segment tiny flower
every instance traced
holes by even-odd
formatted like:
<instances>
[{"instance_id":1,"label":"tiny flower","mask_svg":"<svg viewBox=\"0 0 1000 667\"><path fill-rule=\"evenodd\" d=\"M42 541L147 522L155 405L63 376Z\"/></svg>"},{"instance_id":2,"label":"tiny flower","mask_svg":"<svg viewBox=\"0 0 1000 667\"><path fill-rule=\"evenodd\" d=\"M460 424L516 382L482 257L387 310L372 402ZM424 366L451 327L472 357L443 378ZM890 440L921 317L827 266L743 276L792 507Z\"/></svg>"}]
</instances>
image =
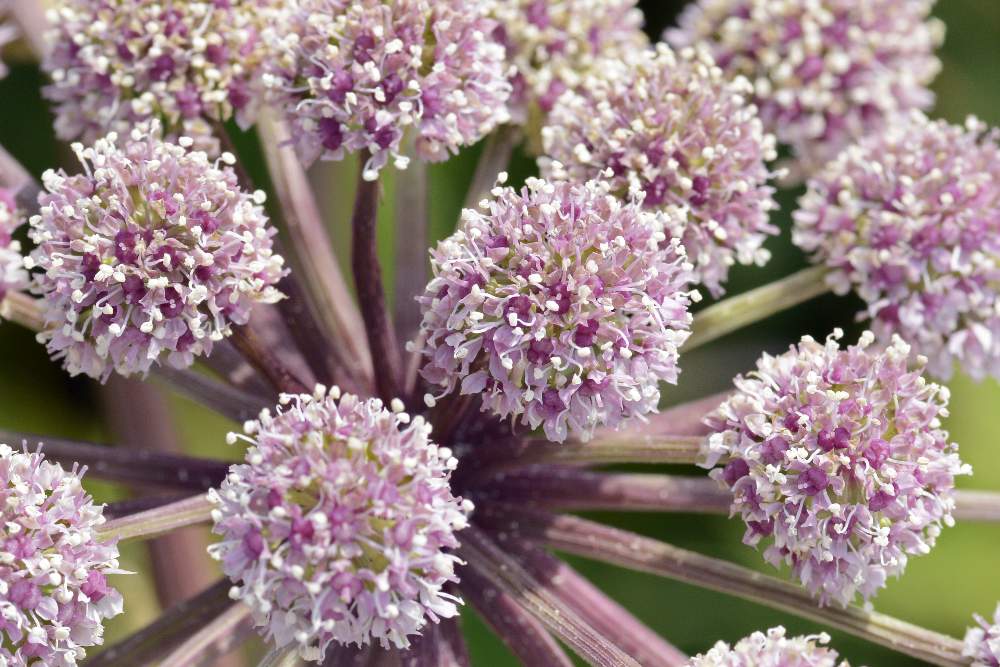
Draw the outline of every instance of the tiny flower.
<instances>
[{"instance_id":1,"label":"tiny flower","mask_svg":"<svg viewBox=\"0 0 1000 667\"><path fill-rule=\"evenodd\" d=\"M657 409L660 382L677 382L679 348L689 336L690 268L678 240L667 241L663 231L678 222L663 213L644 212L638 201L626 203L609 194L607 188L595 182L554 184L531 178L521 191L497 187L485 213L465 210L460 229L431 252L434 275L422 298L425 365L422 377L448 394L458 386L462 394L481 395L484 408L543 430L550 439L563 442L569 434L586 439L598 425L614 426Z\"/></svg>"},{"instance_id":2,"label":"tiny flower","mask_svg":"<svg viewBox=\"0 0 1000 667\"><path fill-rule=\"evenodd\" d=\"M547 114L563 92L578 87L588 73L593 72L599 60L619 58L630 52L645 48L649 42L642 29L644 18L635 0L504 0L494 4L493 15L498 20L497 37L507 48L507 56L516 68L513 78L514 95L511 103L518 122L526 122L533 107Z\"/></svg>"},{"instance_id":3,"label":"tiny flower","mask_svg":"<svg viewBox=\"0 0 1000 667\"><path fill-rule=\"evenodd\" d=\"M915 111L883 131L848 149L812 179L795 215L793 241L832 271L827 280L838 294L853 289L866 303L865 315L872 319L873 332L885 342L896 332L929 359L929 369L936 377L949 378L957 361L971 377L1000 376L1000 148L997 133L971 117L963 127L929 119Z\"/></svg>"},{"instance_id":4,"label":"tiny flower","mask_svg":"<svg viewBox=\"0 0 1000 667\"><path fill-rule=\"evenodd\" d=\"M972 667L1000 667L1000 604L994 613L993 624L982 617L977 615L974 617L979 627L969 628L966 633L962 655L973 660Z\"/></svg>"},{"instance_id":5,"label":"tiny flower","mask_svg":"<svg viewBox=\"0 0 1000 667\"><path fill-rule=\"evenodd\" d=\"M838 653L824 645L830 642L830 637L824 633L818 635L802 636L787 638L784 627L778 626L767 631L767 633L757 632L739 641L733 646L721 641L705 654L701 654L693 658L687 663L688 667L849 667L847 661L837 663Z\"/></svg>"},{"instance_id":6,"label":"tiny flower","mask_svg":"<svg viewBox=\"0 0 1000 667\"><path fill-rule=\"evenodd\" d=\"M462 146L473 144L509 118L506 103L510 93L503 47L491 38L495 23L486 17L493 0L397 0L389 3L378 0L293 0L283 12L283 21L266 33L278 57L264 80L291 121L292 142L307 165L319 158L339 161L349 152L370 151L365 177L373 180L391 158L397 168L405 168L409 157L402 154L403 133L412 132L417 157L430 161L443 161Z\"/></svg>"},{"instance_id":7,"label":"tiny flower","mask_svg":"<svg viewBox=\"0 0 1000 667\"><path fill-rule=\"evenodd\" d=\"M770 254L762 246L767 236L779 232L769 221L769 212L777 208L768 181L770 173L764 162L776 158L774 138L764 132L754 106L745 101L751 85L742 77L730 83L704 50L684 49L678 55L662 44L616 61L605 61L577 92L566 93L550 114L542 135L546 157L538 160L544 177L578 181L605 178L619 196L642 192L647 209L678 207L687 211L688 223L673 232L680 236L699 277L715 296L721 294L731 264L765 264Z\"/></svg>"},{"instance_id":8,"label":"tiny flower","mask_svg":"<svg viewBox=\"0 0 1000 667\"><path fill-rule=\"evenodd\" d=\"M13 234L23 222L23 218L18 211L13 194L6 189L0 188L0 301L2 301L8 292L24 289L27 285L28 277L27 273L24 269L20 243L13 238Z\"/></svg>"},{"instance_id":9,"label":"tiny flower","mask_svg":"<svg viewBox=\"0 0 1000 667\"><path fill-rule=\"evenodd\" d=\"M837 331L823 345L806 336L786 354L761 357L755 372L735 379L736 392L705 420L714 432L706 441L706 466L712 467L724 456L726 463L709 474L733 492L732 513L740 515L747 527L743 542L754 547L765 542L764 558L775 567L789 566L796 578L824 604L832 601L847 606L859 592L866 601L885 585L888 577L902 575L909 555L925 554L933 547L942 525L953 525L954 476L972 472L959 460L956 448L940 425L947 414L948 389L923 380L919 357L917 370L909 370L910 347L896 336L885 350L872 349L873 335L867 331L856 345L840 349Z\"/></svg>"},{"instance_id":10,"label":"tiny flower","mask_svg":"<svg viewBox=\"0 0 1000 667\"><path fill-rule=\"evenodd\" d=\"M80 484L82 472L65 470L57 464L45 460L41 453L22 453L0 444L0 592L0 664L16 667L31 665L73 667L86 655L86 648L103 642L103 621L122 613L122 595L108 585L106 575L121 572L118 568L118 549L116 545L99 541L97 531L104 522L102 507L94 504Z\"/></svg>"},{"instance_id":11,"label":"tiny flower","mask_svg":"<svg viewBox=\"0 0 1000 667\"><path fill-rule=\"evenodd\" d=\"M263 211L264 194L243 192L232 169L221 164L230 154L214 162L204 153L158 139L156 125L137 128L119 146L114 132L90 148L73 145L85 173L72 176L50 170L42 176L46 192L39 196L40 213L30 219L30 236L37 246L26 263L43 270L33 276L32 291L42 298L45 327L39 337L72 375L83 373L104 381L113 370L125 375L144 373L162 360L177 368L189 366L197 355L208 355L214 343L231 334L231 326L246 324L254 302L273 303L282 297L274 286L284 274L282 257L272 254L272 230Z\"/></svg>"},{"instance_id":12,"label":"tiny flower","mask_svg":"<svg viewBox=\"0 0 1000 667\"><path fill-rule=\"evenodd\" d=\"M213 493L215 530L223 540L209 549L235 584L232 595L248 604L267 638L281 647L293 644L304 659L321 660L331 643L366 645L376 639L384 647L406 648L427 622L456 616L458 600L443 590L445 583L458 581L453 569L458 559L447 551L458 547L456 532L464 527L472 504L452 495L448 479L457 462L449 450L430 442L430 425L399 410L390 411L377 399L362 399L318 386L314 395L283 395L275 415L266 410L244 428L252 445L243 464L234 465L217 494Z\"/></svg>"},{"instance_id":13,"label":"tiny flower","mask_svg":"<svg viewBox=\"0 0 1000 667\"><path fill-rule=\"evenodd\" d=\"M89 145L112 130L125 136L137 123L159 118L168 137L192 136L204 150L217 151L211 123L235 118L243 127L252 124L262 98L259 67L268 57L261 35L272 0L197 0L165 3L159 0L60 0L48 15L53 28L48 36L52 50L43 63L52 81L44 93L56 106L56 132L64 141L80 138Z\"/></svg>"},{"instance_id":14,"label":"tiny flower","mask_svg":"<svg viewBox=\"0 0 1000 667\"><path fill-rule=\"evenodd\" d=\"M743 75L753 82L754 96L766 128L792 149L796 176L807 176L860 137L884 127L897 112L930 108L934 97L928 86L941 68L934 51L943 42L944 24L928 17L936 0L785 0L699 0L683 11L678 28L667 31L665 38L676 47L706 43L720 66L731 76Z\"/></svg>"}]
</instances>

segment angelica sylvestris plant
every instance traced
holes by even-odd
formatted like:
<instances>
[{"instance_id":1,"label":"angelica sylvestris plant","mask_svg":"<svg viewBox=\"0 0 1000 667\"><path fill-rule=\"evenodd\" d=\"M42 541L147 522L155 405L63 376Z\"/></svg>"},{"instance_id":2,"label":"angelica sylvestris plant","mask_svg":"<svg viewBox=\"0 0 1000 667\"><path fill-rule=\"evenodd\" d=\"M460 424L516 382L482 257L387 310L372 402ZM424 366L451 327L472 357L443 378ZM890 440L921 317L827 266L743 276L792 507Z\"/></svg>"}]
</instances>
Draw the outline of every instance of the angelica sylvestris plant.
<instances>
[{"instance_id":1,"label":"angelica sylvestris plant","mask_svg":"<svg viewBox=\"0 0 1000 667\"><path fill-rule=\"evenodd\" d=\"M55 364L114 390L122 377L159 382L228 418L232 461L186 455L139 390L129 393L123 441L157 443L159 451L138 451L0 429L0 665L210 665L245 642L261 665L468 665L462 621L473 609L524 664L597 665L844 667L828 631L846 632L933 665L1000 667L1000 619L976 616L963 641L876 611L879 595L918 557L929 560L956 522L1000 519L1000 493L957 489L972 472L947 428L950 378L956 366L975 379L1000 375L1000 147L997 132L974 118L960 126L928 117L941 33L928 1L702 0L690 4L665 42L651 45L633 1L223 0L188 2L54 0L46 13L31 1L0 5L0 44L20 34L43 70L63 159L35 179L8 150L0 149L0 319L32 330ZM793 613L816 627L798 636L779 626L697 647L665 626L663 638L558 556L561 552L663 576ZM787 331L794 344L727 373L726 392L682 403L677 392L706 376L689 351L825 292L857 295L862 333ZM139 573L176 585L166 567L201 576L205 551L217 561L216 584L168 607L147 627L103 647L104 621L131 608L119 589L118 544L164 536L196 523L212 526L211 542L192 542ZM761 567L749 568L573 514L589 510L730 514ZM427 164L446 161L480 143L463 210L425 254L432 189ZM731 276L766 264L781 228L777 193L786 169L804 185L786 220L809 268L741 294ZM84 471L135 490L129 501L96 505L80 484ZM346 216L320 205L330 177L348 178L354 206ZM389 294L377 241L391 230L396 294ZM688 475L665 475L656 464L688 465Z\"/></svg>"}]
</instances>

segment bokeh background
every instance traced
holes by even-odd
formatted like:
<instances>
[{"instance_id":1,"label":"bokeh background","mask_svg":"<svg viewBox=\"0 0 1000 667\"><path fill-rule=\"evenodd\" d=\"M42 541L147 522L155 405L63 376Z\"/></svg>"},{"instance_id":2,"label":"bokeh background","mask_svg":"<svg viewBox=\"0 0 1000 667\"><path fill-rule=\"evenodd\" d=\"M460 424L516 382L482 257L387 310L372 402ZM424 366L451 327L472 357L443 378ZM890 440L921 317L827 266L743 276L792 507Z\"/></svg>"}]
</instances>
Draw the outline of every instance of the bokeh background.
<instances>
[{"instance_id":1,"label":"bokeh background","mask_svg":"<svg viewBox=\"0 0 1000 667\"><path fill-rule=\"evenodd\" d=\"M130 447L151 446L166 426L184 449L193 454L237 458L240 453L224 444L224 436L234 425L167 391L144 391L122 382L103 388L89 381L70 379L49 361L31 334L11 324L0 325L0 428L98 441L127 440ZM974 612L989 615L1000 598L1000 525L964 524L945 530L932 554L912 559L903 579L891 583L875 602L877 610L960 637ZM721 638L731 642L754 631L783 623L793 634L821 631L816 624L751 603L677 583L571 558L572 563L604 590L685 651L697 654ZM940 54L945 67L934 85L939 100L933 114L957 122L971 113L1000 126L1000 3L995 0L940 0L936 13L948 26L948 39ZM761 351L780 352L806 332L820 339L839 325L855 336L859 329L852 322L858 303L828 295L685 356L681 385L666 392L670 404L725 389L734 375L751 367ZM107 627L107 642L113 642L154 619L162 603L199 589L218 575L209 559L177 555L207 537L207 531L192 529L178 540L125 547L122 566L140 574L115 577L126 596L126 612ZM0 142L38 175L48 166L70 165L66 149L51 138L51 117L38 92L45 79L25 58L0 85ZM975 467L975 477L961 480L961 487L1000 490L1000 387L993 381L977 384L959 375L952 380L951 416L947 424L965 459ZM766 570L758 554L741 544L742 524L722 517L602 514L598 518L687 548ZM438 239L452 229L479 149L474 147L447 164L430 168L432 235ZM798 191L781 193L782 211L776 216L784 234L768 243L775 257L765 269L737 269L729 285L731 294L776 279L805 265L803 255L788 242L788 222ZM323 195L337 252L346 248L345 221L352 200L353 164L327 165L312 174ZM468 609L462 617L475 665L504 666L518 663ZM899 667L922 664L834 631L834 646L855 665ZM656 37L685 3L676 0L642 1L650 34ZM393 272L393 184L389 181L382 216L382 248L387 272ZM129 490L89 480L87 485L100 500L111 501L128 497ZM261 173L255 137L245 134L238 143L253 172ZM514 180L532 174L532 162L521 155L511 169ZM226 665L245 663L245 654L229 657ZM695 470L679 469L671 472L697 474Z\"/></svg>"}]
</instances>

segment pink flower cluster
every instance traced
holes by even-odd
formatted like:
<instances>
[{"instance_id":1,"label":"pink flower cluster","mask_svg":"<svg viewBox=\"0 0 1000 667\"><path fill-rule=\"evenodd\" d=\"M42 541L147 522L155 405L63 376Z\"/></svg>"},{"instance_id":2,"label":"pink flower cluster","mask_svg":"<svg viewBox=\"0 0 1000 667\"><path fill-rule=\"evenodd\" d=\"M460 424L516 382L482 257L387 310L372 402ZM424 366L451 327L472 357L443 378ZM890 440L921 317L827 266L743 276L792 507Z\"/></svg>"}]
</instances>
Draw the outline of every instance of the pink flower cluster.
<instances>
[{"instance_id":1,"label":"pink flower cluster","mask_svg":"<svg viewBox=\"0 0 1000 667\"><path fill-rule=\"evenodd\" d=\"M648 40L643 31L643 16L635 0L503 0L494 3L492 14L499 23L495 36L507 47L507 59L514 64L512 109L516 120L522 123L529 121L534 112L548 113L564 91L577 88L602 58L616 58L647 47Z\"/></svg>"},{"instance_id":2,"label":"pink flower cluster","mask_svg":"<svg viewBox=\"0 0 1000 667\"><path fill-rule=\"evenodd\" d=\"M405 648L427 622L457 615L456 599L442 588L457 579L453 570L458 558L447 552L459 545L455 533L464 527L471 503L452 496L448 479L457 462L449 450L429 441L431 427L420 416L411 420L396 400L391 412L377 399L362 399L318 386L313 395L283 395L275 415L265 410L258 419L244 425L252 445L243 464L234 465L218 492L213 492L215 530L223 539L209 549L235 584L231 594L251 606L255 621L278 647L293 645L304 659L321 660L331 643L366 645L376 639L383 647Z\"/></svg>"},{"instance_id":3,"label":"pink flower cluster","mask_svg":"<svg viewBox=\"0 0 1000 667\"><path fill-rule=\"evenodd\" d=\"M676 47L706 44L727 74L746 76L754 85L754 96L766 127L793 150L797 176L809 175L854 141L887 125L897 112L930 107L934 98L928 86L941 68L934 52L943 40L943 24L928 17L936 0L788 0L699 0L683 11L677 29L669 30L664 37Z\"/></svg>"},{"instance_id":4,"label":"pink flower cluster","mask_svg":"<svg viewBox=\"0 0 1000 667\"><path fill-rule=\"evenodd\" d=\"M369 151L365 177L373 180L391 158L397 168L405 168L411 155L404 155L403 134L412 132L416 157L430 161L443 161L462 146L473 144L509 118L506 104L510 93L503 47L490 38L496 24L487 17L492 0L399 0L395 1L293 0L282 12L283 19L267 33L276 58L263 80L291 122L292 140L303 162L311 163L318 158L340 160L348 153Z\"/></svg>"},{"instance_id":5,"label":"pink flower cluster","mask_svg":"<svg viewBox=\"0 0 1000 667\"><path fill-rule=\"evenodd\" d=\"M1000 604L994 614L992 624L981 616L976 615L977 626L968 630L965 636L963 655L972 660L972 667L1000 667Z\"/></svg>"},{"instance_id":6,"label":"pink flower cluster","mask_svg":"<svg viewBox=\"0 0 1000 667\"><path fill-rule=\"evenodd\" d=\"M739 641L733 646L720 641L708 652L694 657L687 663L687 667L849 667L847 661L837 663L838 653L825 646L831 639L826 633L810 636L786 637L786 630L779 626L766 631L767 633L757 632Z\"/></svg>"},{"instance_id":7,"label":"pink flower cluster","mask_svg":"<svg viewBox=\"0 0 1000 667\"><path fill-rule=\"evenodd\" d=\"M644 212L639 201L626 203L609 194L606 185L595 182L576 184L530 179L522 190L496 187L484 213L466 209L459 230L432 251L433 278L420 300L423 310L424 378L447 394L457 388L462 394L481 395L484 409L544 429L547 438L563 442L569 435L586 439L598 425L612 426L657 409L660 382L677 382L679 348L688 337L691 268L677 239L667 239L663 231L678 224L664 213Z\"/></svg>"},{"instance_id":8,"label":"pink flower cluster","mask_svg":"<svg viewBox=\"0 0 1000 667\"><path fill-rule=\"evenodd\" d=\"M80 138L89 145L112 130L126 136L138 123L159 119L169 137L192 136L208 152L218 151L211 124L234 117L245 127L253 121L262 99L259 66L269 58L261 33L275 0L193 0L175 3L158 0L63 0L49 14L51 52L43 63L52 81L44 93L56 106L56 133L65 140Z\"/></svg>"},{"instance_id":9,"label":"pink flower cluster","mask_svg":"<svg viewBox=\"0 0 1000 667\"><path fill-rule=\"evenodd\" d=\"M936 377L949 378L957 361L971 377L1000 376L1000 154L997 133L971 117L963 127L929 119L915 111L881 132L848 149L812 179L795 215L793 241L831 270L828 280L838 294L853 289L865 301L874 332L884 342L896 332L930 360L929 369Z\"/></svg>"},{"instance_id":10,"label":"pink flower cluster","mask_svg":"<svg viewBox=\"0 0 1000 667\"><path fill-rule=\"evenodd\" d=\"M27 284L28 276L24 268L20 243L13 238L13 233L23 224L23 219L18 210L13 193L0 187L0 302L4 299L8 291L14 291L24 289Z\"/></svg>"},{"instance_id":11,"label":"pink flower cluster","mask_svg":"<svg viewBox=\"0 0 1000 667\"><path fill-rule=\"evenodd\" d=\"M910 347L897 337L884 350L872 349L873 336L867 331L856 345L840 349L837 331L823 345L807 337L785 354L761 357L754 372L735 379L736 391L705 421L714 432L706 441L706 467L726 461L709 474L733 492L732 512L741 516L747 527L743 542L753 547L766 542L765 559L775 567L788 566L805 587L825 603L849 604L859 592L866 601L885 585L888 577L902 575L909 555L927 554L943 526L953 524L954 476L972 472L958 458L957 448L940 425L947 413L948 389L925 381L919 369L909 371Z\"/></svg>"},{"instance_id":12,"label":"pink flower cluster","mask_svg":"<svg viewBox=\"0 0 1000 667\"><path fill-rule=\"evenodd\" d=\"M729 82L704 50L686 49L676 54L664 44L602 63L577 91L565 94L549 115L542 134L545 157L539 160L543 177L579 181L604 177L621 197L642 193L646 209L677 207L687 212L687 223L672 232L680 236L701 282L716 296L721 294L731 265L735 263L764 265L771 255L762 247L767 236L779 232L769 221L769 213L777 208L765 162L776 159L774 138L764 132L754 106L745 100L753 89L743 77Z\"/></svg>"},{"instance_id":13,"label":"pink flower cluster","mask_svg":"<svg viewBox=\"0 0 1000 667\"><path fill-rule=\"evenodd\" d=\"M82 488L78 471L67 472L57 464L46 461L40 453L22 453L0 443L0 625L0 664L12 666L43 665L50 667L73 667L86 655L86 648L103 643L103 621L122 612L122 597L107 581L106 574L119 573L117 545L99 541L96 531L104 522L101 506L96 506Z\"/></svg>"},{"instance_id":14,"label":"pink flower cluster","mask_svg":"<svg viewBox=\"0 0 1000 667\"><path fill-rule=\"evenodd\" d=\"M118 145L114 132L91 148L73 147L86 172L75 176L49 170L43 177L46 192L39 196L40 213L30 219L30 236L37 246L25 263L43 270L33 276L32 291L41 297L46 325L39 337L72 375L81 373L104 380L113 370L125 375L146 372L162 359L176 367L190 366L195 356L210 353L213 343L229 335L232 326L246 323L254 303L273 303L282 297L274 286L284 274L282 257L272 254L272 230L262 209L264 192L246 193L240 189L234 171L224 164L235 161L230 153L213 162L205 153L159 140L157 125L138 127Z\"/></svg>"}]
</instances>

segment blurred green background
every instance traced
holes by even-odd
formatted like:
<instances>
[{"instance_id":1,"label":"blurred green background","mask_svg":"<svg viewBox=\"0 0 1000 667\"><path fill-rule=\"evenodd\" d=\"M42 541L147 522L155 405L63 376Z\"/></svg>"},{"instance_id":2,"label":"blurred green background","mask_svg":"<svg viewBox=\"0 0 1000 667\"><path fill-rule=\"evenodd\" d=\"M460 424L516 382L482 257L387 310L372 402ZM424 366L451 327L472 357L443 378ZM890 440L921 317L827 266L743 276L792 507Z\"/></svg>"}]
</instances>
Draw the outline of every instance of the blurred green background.
<instances>
[{"instance_id":1,"label":"blurred green background","mask_svg":"<svg viewBox=\"0 0 1000 667\"><path fill-rule=\"evenodd\" d=\"M1000 596L1000 525L965 524L945 530L932 554L912 559L904 578L891 584L875 601L877 610L960 637L974 612L990 615ZM105 416L110 401L127 412L133 408L127 390L108 393L89 381L70 379L52 364L30 334L9 323L0 327L0 428L78 438L111 439ZM823 628L751 603L649 576L571 559L594 582L686 652L699 653L721 638L732 642L754 631L783 623L793 633L816 632ZM935 115L958 122L971 113L1000 126L1000 3L995 0L941 0L936 12L948 26L948 38L941 52L944 68L934 87L939 97ZM725 389L733 375L750 367L762 350L780 351L806 333L822 338L836 325L850 330L858 303L830 295L685 356L681 386L666 393L671 403ZM37 91L44 80L32 64L19 64L0 85L0 142L38 175L46 167L66 163L66 149L55 144L50 131L51 118ZM947 424L965 459L975 467L974 478L961 480L961 487L1000 490L1000 446L995 439L1000 430L1000 390L992 380L978 385L959 375L952 382L951 417ZM742 525L724 518L605 514L597 518L707 554L766 570L758 554L740 543ZM141 574L117 577L115 583L125 592L127 612L107 626L109 643L149 622L159 609L146 545L125 548L122 565ZM166 395L179 438L188 452L234 458L240 453L224 445L224 434L234 426L181 398ZM431 168L431 212L434 238L447 234L454 222L479 149L475 147L449 163ZM768 243L775 257L765 269L738 269L730 282L731 294L772 280L804 266L803 256L788 241L788 220L797 192L785 192L777 219L786 233ZM322 186L338 252L346 248L343 224L353 188L353 166L348 164L326 166L313 176ZM469 611L462 618L475 665L513 665L517 662ZM855 665L902 666L921 663L833 632L835 647ZM643 1L651 36L656 36L673 20L683 1ZM382 230L388 285L392 285L392 182L387 184ZM204 558L194 565L173 568L171 576L203 581L210 564ZM124 497L125 490L90 481L87 486L103 501ZM516 178L531 173L531 162L520 156L511 171ZM255 162L253 137L240 138L248 161Z\"/></svg>"}]
</instances>

